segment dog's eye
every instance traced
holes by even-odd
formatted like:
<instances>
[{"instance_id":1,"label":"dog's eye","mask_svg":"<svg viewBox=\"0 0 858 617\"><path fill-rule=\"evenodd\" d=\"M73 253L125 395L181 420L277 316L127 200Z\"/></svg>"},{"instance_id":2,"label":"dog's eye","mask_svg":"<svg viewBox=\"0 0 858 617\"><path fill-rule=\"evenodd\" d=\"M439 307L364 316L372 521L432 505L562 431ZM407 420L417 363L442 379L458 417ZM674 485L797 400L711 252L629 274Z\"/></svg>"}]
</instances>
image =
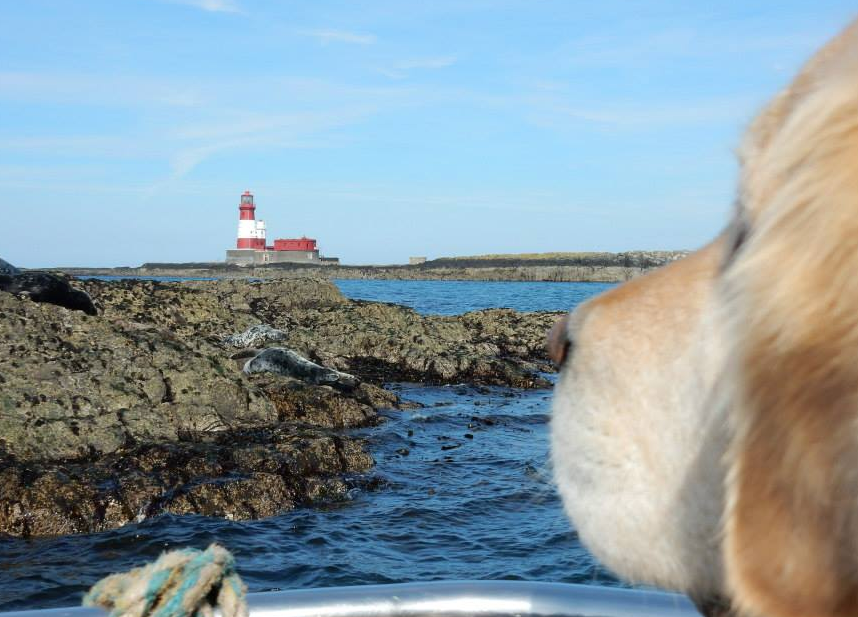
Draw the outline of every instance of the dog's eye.
<instances>
[{"instance_id":1,"label":"dog's eye","mask_svg":"<svg viewBox=\"0 0 858 617\"><path fill-rule=\"evenodd\" d=\"M737 209L737 213L727 231L726 248L722 265L722 270L728 268L735 258L737 254L745 243L750 233L750 226L743 212L743 210L740 205Z\"/></svg>"}]
</instances>

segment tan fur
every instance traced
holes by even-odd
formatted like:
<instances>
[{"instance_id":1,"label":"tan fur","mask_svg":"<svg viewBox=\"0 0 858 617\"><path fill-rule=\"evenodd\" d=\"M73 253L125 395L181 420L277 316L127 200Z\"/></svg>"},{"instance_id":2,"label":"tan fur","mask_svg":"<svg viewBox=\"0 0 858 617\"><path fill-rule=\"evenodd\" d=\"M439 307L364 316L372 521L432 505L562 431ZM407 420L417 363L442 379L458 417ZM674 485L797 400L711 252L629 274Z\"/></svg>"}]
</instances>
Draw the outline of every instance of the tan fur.
<instances>
[{"instance_id":1,"label":"tan fur","mask_svg":"<svg viewBox=\"0 0 858 617\"><path fill-rule=\"evenodd\" d=\"M794 81L751 125L740 153L742 169L736 218L725 236L693 257L623 286L582 306L554 332L552 354L569 349L555 398L552 439L557 481L567 509L586 543L620 575L688 592L702 605L725 595L740 614L774 617L858 617L858 26L856 22L815 56ZM633 516L621 506L630 499L641 514L636 524L612 519L616 534L609 538L601 520L612 517L612 499L621 516ZM649 556L633 534L651 533L652 550Z\"/></svg>"}]
</instances>

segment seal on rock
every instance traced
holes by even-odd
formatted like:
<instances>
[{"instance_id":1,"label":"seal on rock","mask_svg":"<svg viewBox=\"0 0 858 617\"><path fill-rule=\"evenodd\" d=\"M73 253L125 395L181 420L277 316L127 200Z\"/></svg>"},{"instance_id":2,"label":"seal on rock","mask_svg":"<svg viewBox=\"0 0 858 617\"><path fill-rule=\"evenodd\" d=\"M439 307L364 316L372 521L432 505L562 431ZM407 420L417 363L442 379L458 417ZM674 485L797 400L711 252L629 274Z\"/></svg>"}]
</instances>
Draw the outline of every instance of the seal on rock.
<instances>
[{"instance_id":1,"label":"seal on rock","mask_svg":"<svg viewBox=\"0 0 858 617\"><path fill-rule=\"evenodd\" d=\"M350 391L357 387L360 383L359 379L352 375L316 364L291 350L276 347L263 350L244 365L244 372L248 374L264 372L268 372L296 378L317 385L328 385L344 391Z\"/></svg>"},{"instance_id":2,"label":"seal on rock","mask_svg":"<svg viewBox=\"0 0 858 617\"><path fill-rule=\"evenodd\" d=\"M242 348L258 348L270 342L280 341L285 340L287 336L285 332L279 329L274 328L266 324L258 324L248 328L244 332L231 335L224 338L224 342L229 345Z\"/></svg>"},{"instance_id":3,"label":"seal on rock","mask_svg":"<svg viewBox=\"0 0 858 617\"><path fill-rule=\"evenodd\" d=\"M52 273L38 272L15 272L7 273L4 267L15 268L4 261L0 266L0 290L17 295L28 297L35 302L54 304L68 309L81 311L89 315L97 315L97 310L91 298L86 292L73 288L66 279Z\"/></svg>"},{"instance_id":4,"label":"seal on rock","mask_svg":"<svg viewBox=\"0 0 858 617\"><path fill-rule=\"evenodd\" d=\"M0 258L0 275L15 275L21 272L14 266L8 262Z\"/></svg>"}]
</instances>

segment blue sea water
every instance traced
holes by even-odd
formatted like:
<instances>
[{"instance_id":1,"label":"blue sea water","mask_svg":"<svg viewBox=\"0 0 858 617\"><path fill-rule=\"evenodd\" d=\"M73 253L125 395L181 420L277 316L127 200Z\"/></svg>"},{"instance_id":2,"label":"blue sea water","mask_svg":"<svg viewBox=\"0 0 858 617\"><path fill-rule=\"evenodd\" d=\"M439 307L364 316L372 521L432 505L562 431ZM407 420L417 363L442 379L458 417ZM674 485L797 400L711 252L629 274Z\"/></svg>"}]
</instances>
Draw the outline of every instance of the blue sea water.
<instances>
[{"instance_id":1,"label":"blue sea water","mask_svg":"<svg viewBox=\"0 0 858 617\"><path fill-rule=\"evenodd\" d=\"M344 295L350 298L387 302L408 306L423 314L453 315L488 308L510 308L519 311L566 311L590 297L614 287L615 283L500 282L462 281L384 280L334 280L336 284Z\"/></svg>"},{"instance_id":2,"label":"blue sea water","mask_svg":"<svg viewBox=\"0 0 858 617\"><path fill-rule=\"evenodd\" d=\"M240 522L200 517L161 516L106 533L28 540L0 536L0 610L77 605L84 590L104 575L143 564L168 549L184 546L203 547L216 540L235 552L240 573L252 591L446 579L516 579L618 585L588 554L565 518L550 478L547 441L550 390L526 391L508 388L428 387L411 384L391 384L403 398L423 403L423 409L385 412L386 420L381 426L353 431L366 439L377 464L371 473L384 479L380 491L353 493L349 501L321 508L301 509L263 520ZM447 314L494 306L509 306L523 310L564 310L604 289L604 285L563 283L471 283L392 281L337 281L348 297L407 303L422 312Z\"/></svg>"}]
</instances>

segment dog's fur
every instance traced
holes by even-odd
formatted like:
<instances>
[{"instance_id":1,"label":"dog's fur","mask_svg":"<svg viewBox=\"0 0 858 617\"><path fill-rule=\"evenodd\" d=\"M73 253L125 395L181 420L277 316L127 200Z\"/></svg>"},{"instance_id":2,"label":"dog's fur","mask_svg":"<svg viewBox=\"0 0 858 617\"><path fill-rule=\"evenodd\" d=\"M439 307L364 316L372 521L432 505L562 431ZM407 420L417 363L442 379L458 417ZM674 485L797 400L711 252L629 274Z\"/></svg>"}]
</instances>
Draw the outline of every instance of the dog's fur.
<instances>
[{"instance_id":1,"label":"dog's fur","mask_svg":"<svg viewBox=\"0 0 858 617\"><path fill-rule=\"evenodd\" d=\"M750 126L740 153L742 168L734 220L718 239L691 256L587 302L555 327L548 342L553 356L563 365L553 406L552 443L555 476L567 511L586 545L608 566L625 578L687 592L706 613L727 601L738 614L774 617L834 617L858 615L858 21L818 53Z\"/></svg>"}]
</instances>

